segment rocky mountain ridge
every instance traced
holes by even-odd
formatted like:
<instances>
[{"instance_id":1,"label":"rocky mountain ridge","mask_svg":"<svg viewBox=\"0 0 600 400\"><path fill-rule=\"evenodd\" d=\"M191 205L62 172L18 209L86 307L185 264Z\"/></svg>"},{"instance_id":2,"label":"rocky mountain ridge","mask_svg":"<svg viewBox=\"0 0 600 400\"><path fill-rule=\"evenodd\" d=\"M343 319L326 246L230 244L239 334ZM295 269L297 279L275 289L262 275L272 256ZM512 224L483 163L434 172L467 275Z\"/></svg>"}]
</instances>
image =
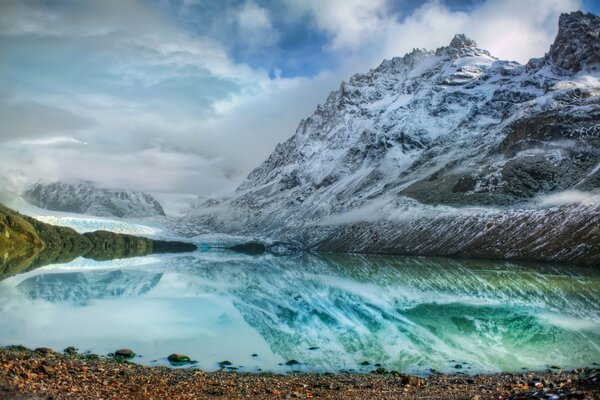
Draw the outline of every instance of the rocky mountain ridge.
<instances>
[{"instance_id":1,"label":"rocky mountain ridge","mask_svg":"<svg viewBox=\"0 0 600 400\"><path fill-rule=\"evenodd\" d=\"M301 121L294 135L279 145L263 164L256 168L231 198L202 203L189 216L197 225L228 232L242 232L298 241L306 248L336 251L362 251L430 255L456 255L565 261L576 259L587 264L600 261L599 203L539 209L532 204L540 197L572 191L585 192L592 196L600 189L600 17L576 12L560 16L558 36L547 54L524 65L515 62L499 60L464 35L456 35L448 46L432 51L417 49L404 56L383 61L377 68L344 81L311 116ZM431 240L406 246L384 238L395 232L400 237L407 223ZM532 237L551 231L556 235L526 252L521 251ZM492 228L506 236L490 237L485 248L458 244L473 244ZM441 248L434 243L446 243L442 221L454 227L451 247ZM564 250L564 238L575 233L574 249ZM529 229L517 231L510 217L514 216ZM376 240L363 241L365 229L380 237ZM576 226L595 222L582 235ZM480 221L477 232L470 228L473 220ZM494 248L493 241L505 243Z\"/></svg>"},{"instance_id":2,"label":"rocky mountain ridge","mask_svg":"<svg viewBox=\"0 0 600 400\"><path fill-rule=\"evenodd\" d=\"M164 216L165 212L159 202L150 195L145 193L130 191L122 191L96 188L93 184L83 182L77 183L54 182L49 184L36 183L24 192L22 197L30 203L44 209L93 215L97 216L136 217Z\"/></svg>"}]
</instances>

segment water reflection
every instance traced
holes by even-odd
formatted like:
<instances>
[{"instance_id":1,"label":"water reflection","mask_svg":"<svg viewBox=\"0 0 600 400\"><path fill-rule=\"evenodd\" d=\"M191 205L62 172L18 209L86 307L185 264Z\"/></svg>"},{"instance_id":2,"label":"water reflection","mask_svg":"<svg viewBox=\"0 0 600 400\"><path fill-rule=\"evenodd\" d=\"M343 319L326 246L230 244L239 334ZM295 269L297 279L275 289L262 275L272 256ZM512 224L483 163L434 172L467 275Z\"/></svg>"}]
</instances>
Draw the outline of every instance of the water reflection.
<instances>
[{"instance_id":1,"label":"water reflection","mask_svg":"<svg viewBox=\"0 0 600 400\"><path fill-rule=\"evenodd\" d=\"M51 345L56 347L73 345L103 353L127 346L144 355L139 361L149 363L173 352L185 352L199 361L200 368L213 369L225 358L246 369L286 370L285 361L293 358L305 363L297 368L315 370L368 369L378 362L387 368L421 373L431 368L443 371L457 371L456 365L468 372L547 368L550 364L569 368L600 361L600 274L591 269L459 260L373 256L304 254L290 257L251 257L222 252L210 252L187 256L161 257L152 264L119 266L114 264L83 265L80 260L61 266L47 267L0 282L0 338L3 344ZM359 366L366 360L371 366Z\"/></svg>"},{"instance_id":2,"label":"water reflection","mask_svg":"<svg viewBox=\"0 0 600 400\"><path fill-rule=\"evenodd\" d=\"M155 287L162 277L162 273L150 273L142 271L113 270L109 271L76 272L39 274L27 279L20 283L17 288L31 299L41 299L51 302L70 301L84 305L91 299L101 299L106 297L131 296L143 295Z\"/></svg>"}]
</instances>

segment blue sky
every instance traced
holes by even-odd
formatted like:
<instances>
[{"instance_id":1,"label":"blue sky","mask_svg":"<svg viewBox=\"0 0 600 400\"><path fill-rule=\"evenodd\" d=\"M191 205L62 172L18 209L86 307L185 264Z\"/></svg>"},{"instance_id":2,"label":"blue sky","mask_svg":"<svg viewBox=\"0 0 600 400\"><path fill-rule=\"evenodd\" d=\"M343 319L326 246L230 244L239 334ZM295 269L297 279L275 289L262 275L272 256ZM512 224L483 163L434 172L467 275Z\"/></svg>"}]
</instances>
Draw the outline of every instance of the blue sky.
<instances>
[{"instance_id":1,"label":"blue sky","mask_svg":"<svg viewBox=\"0 0 600 400\"><path fill-rule=\"evenodd\" d=\"M465 33L497 57L526 63L529 58L543 56L556 34L559 13L582 9L600 14L600 1L592 0L219 0L0 0L0 155L4 159L0 172L5 188L20 188L34 180L89 180L105 187L203 195L231 192L279 143L293 134L300 119L305 117L349 76L377 66L383 59L402 55L416 47L432 49L448 44L455 33Z\"/></svg>"},{"instance_id":2,"label":"blue sky","mask_svg":"<svg viewBox=\"0 0 600 400\"><path fill-rule=\"evenodd\" d=\"M147 0L148 4L171 18L195 35L209 37L223 44L231 58L236 62L246 63L254 68L263 68L269 70L273 76L278 70L282 77L305 76L314 76L323 70L337 68L343 61L336 54L325 50L331 38L331 33L319 27L311 10L291 14L287 3L277 0L257 0L253 2L257 9L266 10L272 29L271 40L264 40L257 46L247 46L244 39L244 32L231 16L231 10L240 9L249 3L245 0L199 1L180 0ZM420 0L393 0L386 3L385 11L401 23L427 2ZM482 0L439 0L439 4L445 7L451 12L460 12L469 13L486 2ZM600 13L600 0L585 0L580 3L583 10Z\"/></svg>"}]
</instances>

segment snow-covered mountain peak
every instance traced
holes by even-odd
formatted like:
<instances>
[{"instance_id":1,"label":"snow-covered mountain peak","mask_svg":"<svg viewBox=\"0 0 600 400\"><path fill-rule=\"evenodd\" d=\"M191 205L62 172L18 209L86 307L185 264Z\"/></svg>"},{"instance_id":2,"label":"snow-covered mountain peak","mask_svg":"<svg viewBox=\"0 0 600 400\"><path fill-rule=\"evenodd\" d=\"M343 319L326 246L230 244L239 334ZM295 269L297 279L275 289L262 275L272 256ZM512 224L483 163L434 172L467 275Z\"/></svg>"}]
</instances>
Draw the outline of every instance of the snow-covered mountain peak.
<instances>
[{"instance_id":1,"label":"snow-covered mountain peak","mask_svg":"<svg viewBox=\"0 0 600 400\"><path fill-rule=\"evenodd\" d=\"M98 188L88 182L69 183L61 182L55 182L48 184L36 183L23 193L23 198L33 205L50 210L70 212L101 216L132 217L144 217L165 215L163 208L150 194L138 192L113 190Z\"/></svg>"},{"instance_id":2,"label":"snow-covered mountain peak","mask_svg":"<svg viewBox=\"0 0 600 400\"><path fill-rule=\"evenodd\" d=\"M456 34L452 40L449 46L449 47L454 48L476 48L478 47L477 43L473 40L467 37L463 34Z\"/></svg>"},{"instance_id":3,"label":"snow-covered mountain peak","mask_svg":"<svg viewBox=\"0 0 600 400\"><path fill-rule=\"evenodd\" d=\"M365 249L368 243L382 239L366 234L359 222L376 221L390 225L384 230L391 237L397 233L391 226L410 226L409 232L421 232L425 236L409 236L401 243L409 253L432 254L421 242L434 238L431 247L446 239L439 227L456 224L458 243L468 243L481 233L465 215L477 214L476 221L487 228L508 223L509 219L491 220L500 209L533 207L537 198L567 191L598 191L600 186L600 75L596 70L600 52L598 37L599 18L590 14L574 13L562 17L560 31L549 53L525 66L516 62L500 60L463 35L456 35L449 44L434 51L416 49L403 56L386 60L368 72L354 75L320 105L311 116L302 120L293 136L278 145L266 161L250 173L234 195L218 204L207 204L196 223L201 224L204 215L216 229L239 233L239 229L279 238L285 231L292 239L330 249ZM350 244L332 240L349 225L355 227ZM519 245L517 237L513 237L509 248ZM401 244L393 242L388 249L399 249ZM322 232L316 234L316 226L326 226ZM492 208L494 212L482 211L482 206ZM575 43L579 43L584 52L576 50ZM543 219L544 212L534 217Z\"/></svg>"}]
</instances>

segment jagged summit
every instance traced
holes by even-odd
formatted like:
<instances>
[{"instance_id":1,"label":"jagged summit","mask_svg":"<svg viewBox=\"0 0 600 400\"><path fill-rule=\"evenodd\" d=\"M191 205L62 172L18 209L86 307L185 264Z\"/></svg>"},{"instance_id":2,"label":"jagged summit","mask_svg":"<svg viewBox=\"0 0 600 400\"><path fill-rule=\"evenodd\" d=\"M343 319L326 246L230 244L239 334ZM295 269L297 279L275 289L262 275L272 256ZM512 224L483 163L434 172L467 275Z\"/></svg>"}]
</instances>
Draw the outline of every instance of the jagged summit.
<instances>
[{"instance_id":1,"label":"jagged summit","mask_svg":"<svg viewBox=\"0 0 600 400\"><path fill-rule=\"evenodd\" d=\"M449 47L454 48L476 48L478 47L477 43L473 40L467 37L463 34L456 34L452 40L449 46Z\"/></svg>"},{"instance_id":2,"label":"jagged summit","mask_svg":"<svg viewBox=\"0 0 600 400\"><path fill-rule=\"evenodd\" d=\"M484 49L479 48L477 43L472 39L468 38L465 34L456 34L451 41L449 45L437 49L435 54L439 56L448 56L452 58L458 58L474 56L486 56L491 57L490 52Z\"/></svg>"},{"instance_id":3,"label":"jagged summit","mask_svg":"<svg viewBox=\"0 0 600 400\"><path fill-rule=\"evenodd\" d=\"M596 70L600 68L600 17L590 13L585 13L578 11L576 12L562 14L559 19L559 30L555 40L546 56L555 65L563 69L574 72L578 72L585 68L594 69Z\"/></svg>"}]
</instances>

